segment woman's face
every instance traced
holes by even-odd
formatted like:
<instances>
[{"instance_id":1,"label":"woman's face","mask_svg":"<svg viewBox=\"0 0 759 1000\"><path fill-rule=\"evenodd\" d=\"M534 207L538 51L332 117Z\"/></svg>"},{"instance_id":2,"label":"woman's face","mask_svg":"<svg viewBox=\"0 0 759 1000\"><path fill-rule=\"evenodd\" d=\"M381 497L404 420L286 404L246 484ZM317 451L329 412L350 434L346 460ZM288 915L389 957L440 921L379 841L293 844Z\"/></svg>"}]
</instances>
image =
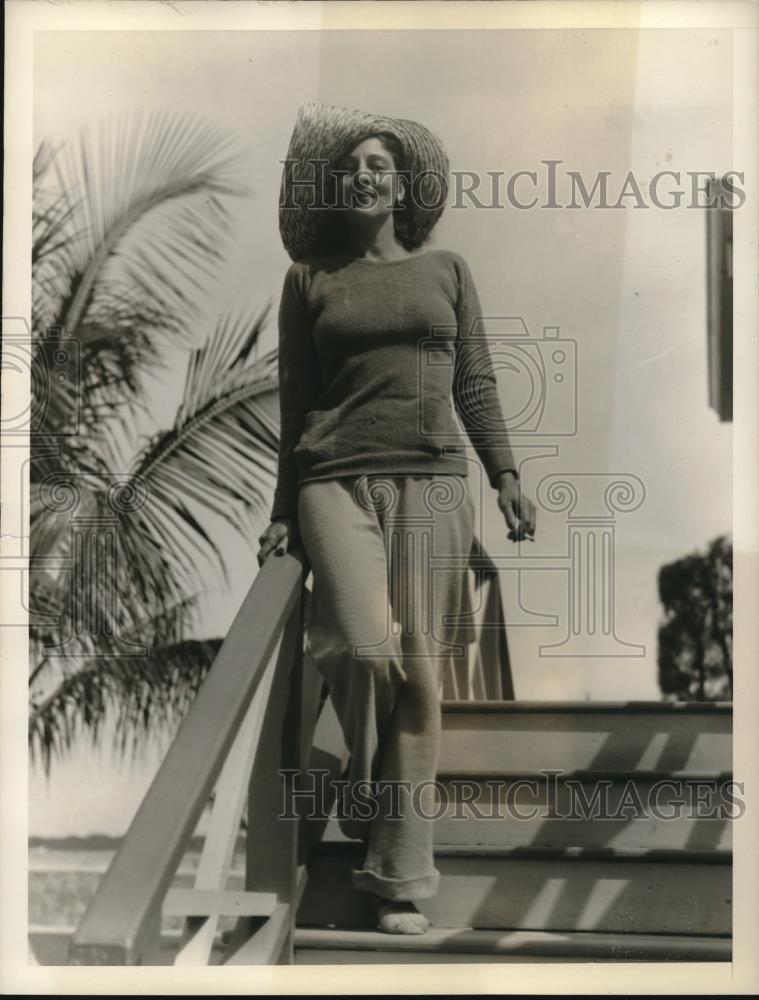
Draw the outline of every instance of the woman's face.
<instances>
[{"instance_id":1,"label":"woman's face","mask_svg":"<svg viewBox=\"0 0 759 1000\"><path fill-rule=\"evenodd\" d=\"M368 137L359 143L336 162L335 167L339 208L364 216L379 216L391 213L398 198L403 195L404 187L403 178L396 172L397 168L392 154L378 137Z\"/></svg>"}]
</instances>

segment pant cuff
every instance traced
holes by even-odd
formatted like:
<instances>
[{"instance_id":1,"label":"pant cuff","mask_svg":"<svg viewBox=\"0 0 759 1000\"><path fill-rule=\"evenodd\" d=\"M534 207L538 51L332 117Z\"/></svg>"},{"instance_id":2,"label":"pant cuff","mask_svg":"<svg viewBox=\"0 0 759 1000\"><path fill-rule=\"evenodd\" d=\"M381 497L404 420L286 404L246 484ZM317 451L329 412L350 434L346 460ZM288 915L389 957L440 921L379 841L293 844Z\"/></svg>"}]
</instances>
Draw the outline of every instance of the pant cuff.
<instances>
[{"instance_id":1,"label":"pant cuff","mask_svg":"<svg viewBox=\"0 0 759 1000\"><path fill-rule=\"evenodd\" d=\"M411 878L397 879L389 878L381 875L368 868L357 869L353 868L351 874L354 888L389 900L406 901L429 898L436 895L439 887L440 873L437 869L428 874Z\"/></svg>"}]
</instances>

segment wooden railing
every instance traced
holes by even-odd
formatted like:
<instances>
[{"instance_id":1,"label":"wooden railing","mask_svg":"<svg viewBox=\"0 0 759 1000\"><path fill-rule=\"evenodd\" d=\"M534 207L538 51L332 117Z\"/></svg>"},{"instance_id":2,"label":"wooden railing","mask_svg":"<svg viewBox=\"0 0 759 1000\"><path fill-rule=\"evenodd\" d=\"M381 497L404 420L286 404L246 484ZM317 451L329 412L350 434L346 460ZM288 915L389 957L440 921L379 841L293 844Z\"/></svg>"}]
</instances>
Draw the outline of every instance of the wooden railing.
<instances>
[{"instance_id":1,"label":"wooden railing","mask_svg":"<svg viewBox=\"0 0 759 1000\"><path fill-rule=\"evenodd\" d=\"M310 594L306 586L309 569L304 552L299 548L282 557L268 559L261 568L207 676L70 943L67 963L78 965L155 964L162 914L186 918L175 965L207 965L220 941L219 927L223 918L236 917L235 929L226 936L224 958L226 964L292 964L295 915L305 885L307 852L326 824L283 819L284 795L283 772L320 768L337 777L347 757L331 703L322 699L322 678L303 648L304 615ZM444 698L511 699L513 695L498 574L478 543L472 550L469 579L476 639L466 656L444 681ZM175 872L214 789L213 807L193 889L170 888ZM247 829L245 890L235 892L226 889L246 799Z\"/></svg>"}]
</instances>

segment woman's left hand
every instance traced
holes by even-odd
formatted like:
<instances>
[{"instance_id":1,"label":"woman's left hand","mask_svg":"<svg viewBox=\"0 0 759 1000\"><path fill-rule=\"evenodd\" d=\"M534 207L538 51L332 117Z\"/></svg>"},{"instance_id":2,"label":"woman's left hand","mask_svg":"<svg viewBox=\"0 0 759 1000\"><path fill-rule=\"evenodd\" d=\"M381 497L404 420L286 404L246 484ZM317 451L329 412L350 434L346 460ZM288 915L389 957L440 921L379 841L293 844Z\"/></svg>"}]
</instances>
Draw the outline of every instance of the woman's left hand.
<instances>
[{"instance_id":1,"label":"woman's left hand","mask_svg":"<svg viewBox=\"0 0 759 1000\"><path fill-rule=\"evenodd\" d=\"M515 542L527 539L533 542L536 529L536 507L533 501L525 494L521 492L518 480L513 474L507 472L502 476L498 491L498 505L504 515L509 528L508 538Z\"/></svg>"}]
</instances>

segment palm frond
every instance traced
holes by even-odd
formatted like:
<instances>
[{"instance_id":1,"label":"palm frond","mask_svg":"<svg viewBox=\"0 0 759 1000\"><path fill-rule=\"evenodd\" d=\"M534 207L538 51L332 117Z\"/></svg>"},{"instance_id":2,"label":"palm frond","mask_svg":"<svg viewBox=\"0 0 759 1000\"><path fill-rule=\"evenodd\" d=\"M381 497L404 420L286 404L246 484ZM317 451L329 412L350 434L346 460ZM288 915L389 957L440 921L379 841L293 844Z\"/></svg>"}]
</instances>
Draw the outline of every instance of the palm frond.
<instances>
[{"instance_id":1,"label":"palm frond","mask_svg":"<svg viewBox=\"0 0 759 1000\"><path fill-rule=\"evenodd\" d=\"M222 317L207 345L191 353L184 392L174 427L152 439L134 464L132 474L149 494L149 502L143 507L141 529L160 538L175 551L181 551L191 575L198 572L199 561L213 556L218 567L224 572L224 560L213 540L190 511L188 500L203 510L213 512L244 533L248 523L266 515L266 496L275 472L278 436L272 403L277 383L275 350L258 361L251 361L266 315L266 310L253 320L242 315Z\"/></svg>"},{"instance_id":2,"label":"palm frond","mask_svg":"<svg viewBox=\"0 0 759 1000\"><path fill-rule=\"evenodd\" d=\"M169 739L195 696L221 645L221 639L185 640L152 648L147 656L131 658L100 657L65 677L47 696L32 705L29 728L30 755L34 762L40 762L48 774L53 759L66 753L82 735L87 734L94 745L98 741L110 716L114 723L114 747L120 754L145 748L147 738Z\"/></svg>"},{"instance_id":3,"label":"palm frond","mask_svg":"<svg viewBox=\"0 0 759 1000\"><path fill-rule=\"evenodd\" d=\"M49 140L43 140L36 149L33 162L32 242L32 263L38 283L45 280L45 275L40 273L39 269L42 262L58 253L65 252L66 246L71 235L69 224L76 207L67 192L53 190L46 186L45 181L57 153L56 147Z\"/></svg>"},{"instance_id":4,"label":"palm frond","mask_svg":"<svg viewBox=\"0 0 759 1000\"><path fill-rule=\"evenodd\" d=\"M83 238L72 249L74 268L63 304L63 327L70 333L77 328L97 296L108 297L113 270L130 275L130 284L156 308L178 324L196 298L191 284L221 259L221 244L227 229L228 209L222 195L243 194L245 161L229 136L192 115L165 112L137 113L104 120L94 134L86 128L76 145L67 145L53 162L60 188L79 204Z\"/></svg>"},{"instance_id":5,"label":"palm frond","mask_svg":"<svg viewBox=\"0 0 759 1000\"><path fill-rule=\"evenodd\" d=\"M206 566L213 564L224 573L224 558L202 514L217 514L242 534L267 513L264 502L275 471L277 447L276 408L276 350L257 361L253 353L266 318L267 309L252 318L241 315L222 318L205 348L191 352L185 390L174 427L147 443L129 475L113 476L107 463L81 455L82 465L67 468L55 452L49 460L52 466L32 483L32 552L40 573L31 580L32 602L46 612L33 620L32 639L38 659L50 651L55 635L77 635L73 651L80 657L124 654L124 636L145 634L141 622L148 607L156 617L182 605L185 594L199 593L207 587ZM52 561L57 568L55 594L45 567ZM53 610L55 626L46 625Z\"/></svg>"},{"instance_id":6,"label":"palm frond","mask_svg":"<svg viewBox=\"0 0 759 1000\"><path fill-rule=\"evenodd\" d=\"M247 157L230 136L190 114L157 112L126 114L102 121L96 130L85 129L76 143L65 143L55 150L48 141L38 147L34 164L33 325L37 339L69 338L78 345L77 418L91 440L106 438L113 419L127 425L142 397L143 374L157 365L161 347L169 343L191 344L195 319L202 308L209 277L215 277L224 258L230 222L228 196L244 194ZM70 424L73 404L54 383L44 387L49 396L62 396L54 405Z\"/></svg>"},{"instance_id":7,"label":"palm frond","mask_svg":"<svg viewBox=\"0 0 759 1000\"><path fill-rule=\"evenodd\" d=\"M205 515L220 516L245 536L250 523L267 514L266 498L277 466L277 351L258 359L257 346L268 312L222 316L205 345L190 352L183 398L173 427L149 439L124 475L127 437L147 399L145 378L163 364L166 344L192 346L208 285L224 259L230 227L229 196L244 193L246 162L232 139L192 115L160 113L120 116L58 148L44 141L35 153L33 223L33 346L40 417L32 432L30 634L35 665L30 680L32 751L46 766L84 732L97 742L108 717L113 719L120 750L144 744L146 736L165 733L181 719L218 648L219 640L187 640L196 623L197 595L208 589L204 563L225 565ZM71 358L73 344L75 371L61 370L63 356Z\"/></svg>"},{"instance_id":8,"label":"palm frond","mask_svg":"<svg viewBox=\"0 0 759 1000\"><path fill-rule=\"evenodd\" d=\"M30 571L29 604L30 642L35 655L35 665L28 678L30 698L35 705L46 698L50 691L82 667L86 669L100 657L143 658L148 650L182 641L189 630L197 626L198 594L183 597L175 604L152 610L137 609L135 615L111 614L114 604L112 593L102 586L82 587L82 573L55 573L33 565ZM86 627L100 624L97 632Z\"/></svg>"}]
</instances>

